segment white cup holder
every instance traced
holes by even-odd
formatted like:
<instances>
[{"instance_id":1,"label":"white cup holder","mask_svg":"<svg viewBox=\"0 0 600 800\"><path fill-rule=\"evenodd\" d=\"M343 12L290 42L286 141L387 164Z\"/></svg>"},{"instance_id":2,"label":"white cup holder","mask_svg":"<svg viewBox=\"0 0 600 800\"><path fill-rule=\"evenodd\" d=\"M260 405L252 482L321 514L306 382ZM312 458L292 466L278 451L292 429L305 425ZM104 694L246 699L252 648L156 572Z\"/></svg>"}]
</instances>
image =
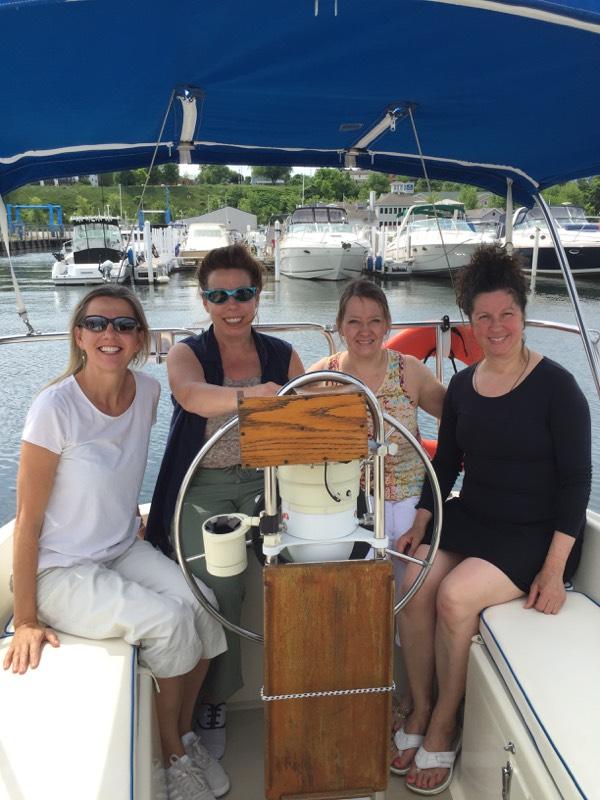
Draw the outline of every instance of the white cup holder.
<instances>
[{"instance_id":1,"label":"white cup holder","mask_svg":"<svg viewBox=\"0 0 600 800\"><path fill-rule=\"evenodd\" d=\"M233 513L213 516L205 521L202 528L206 560L207 571L211 574L220 577L228 577L240 574L247 568L246 536L250 528L250 518L245 515Z\"/></svg>"}]
</instances>

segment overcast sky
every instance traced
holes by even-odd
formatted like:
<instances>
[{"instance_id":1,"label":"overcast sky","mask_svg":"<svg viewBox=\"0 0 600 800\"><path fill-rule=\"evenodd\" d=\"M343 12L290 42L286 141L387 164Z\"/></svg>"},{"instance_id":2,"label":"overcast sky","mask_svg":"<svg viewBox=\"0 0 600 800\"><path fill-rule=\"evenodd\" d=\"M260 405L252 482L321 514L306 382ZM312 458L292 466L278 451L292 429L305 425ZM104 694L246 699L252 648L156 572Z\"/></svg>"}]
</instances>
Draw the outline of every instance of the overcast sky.
<instances>
[{"instance_id":1,"label":"overcast sky","mask_svg":"<svg viewBox=\"0 0 600 800\"><path fill-rule=\"evenodd\" d=\"M179 165L179 171L182 176L196 177L200 169L199 165ZM244 176L251 176L251 167L247 166L233 165L228 165L230 169L240 173ZM309 175L313 175L315 171L315 168L298 168L294 167L292 170L292 174L303 173Z\"/></svg>"}]
</instances>

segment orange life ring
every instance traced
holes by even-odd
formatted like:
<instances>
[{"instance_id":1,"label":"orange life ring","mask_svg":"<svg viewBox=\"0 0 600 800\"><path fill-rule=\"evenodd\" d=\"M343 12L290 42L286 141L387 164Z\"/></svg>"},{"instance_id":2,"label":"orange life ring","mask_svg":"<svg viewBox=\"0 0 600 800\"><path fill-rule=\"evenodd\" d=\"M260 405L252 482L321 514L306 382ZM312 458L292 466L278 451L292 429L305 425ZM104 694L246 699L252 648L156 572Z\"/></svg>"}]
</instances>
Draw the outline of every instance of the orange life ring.
<instances>
[{"instance_id":1,"label":"orange life ring","mask_svg":"<svg viewBox=\"0 0 600 800\"><path fill-rule=\"evenodd\" d=\"M436 353L436 328L415 327L403 329L398 332L386 342L385 347L404 354L409 354L424 361ZM453 363L456 358L466 365L472 365L483 358L483 351L476 341L470 326L466 325L459 325L451 327L451 347L449 357ZM432 439L422 439L421 443L431 460L435 456L437 441Z\"/></svg>"},{"instance_id":2,"label":"orange life ring","mask_svg":"<svg viewBox=\"0 0 600 800\"><path fill-rule=\"evenodd\" d=\"M424 361L429 357L435 354L436 348L436 328L417 327L400 330L385 343L385 347L402 353L412 355ZM451 327L451 347L449 357L453 362L456 358L466 365L472 365L483 358L483 351L477 343L469 325L457 325Z\"/></svg>"}]
</instances>

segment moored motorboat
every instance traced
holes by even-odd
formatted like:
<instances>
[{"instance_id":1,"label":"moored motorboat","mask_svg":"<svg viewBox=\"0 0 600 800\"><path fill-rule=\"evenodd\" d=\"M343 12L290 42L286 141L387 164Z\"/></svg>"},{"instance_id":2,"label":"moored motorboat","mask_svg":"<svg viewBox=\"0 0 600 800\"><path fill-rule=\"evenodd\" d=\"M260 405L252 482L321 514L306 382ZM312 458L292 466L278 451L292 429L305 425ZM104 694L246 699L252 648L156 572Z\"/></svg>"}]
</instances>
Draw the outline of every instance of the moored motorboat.
<instances>
[{"instance_id":1,"label":"moored motorboat","mask_svg":"<svg viewBox=\"0 0 600 800\"><path fill-rule=\"evenodd\" d=\"M57 258L52 268L52 280L55 285L91 285L112 282L122 283L129 277L130 269L122 244L118 218L105 216L82 216L72 218L73 228L72 238L67 248L67 242L60 253L56 254Z\"/></svg>"},{"instance_id":2,"label":"moored motorboat","mask_svg":"<svg viewBox=\"0 0 600 800\"><path fill-rule=\"evenodd\" d=\"M477 247L485 241L483 235L475 231L464 217L464 204L443 200L432 204L419 204L411 206L402 218L399 228L387 237L384 262L392 273L397 267L405 266L411 273L428 274L441 274L458 269L466 264Z\"/></svg>"},{"instance_id":3,"label":"moored motorboat","mask_svg":"<svg viewBox=\"0 0 600 800\"><path fill-rule=\"evenodd\" d=\"M343 208L332 206L306 206L295 209L285 224L280 242L281 264L281 274L296 278L327 280L340 280L359 276L363 269L369 245L365 240L360 239L348 222L346 213Z\"/></svg>"},{"instance_id":4,"label":"moored motorboat","mask_svg":"<svg viewBox=\"0 0 600 800\"><path fill-rule=\"evenodd\" d=\"M221 224L208 222L204 223L197 222L190 224L185 238L177 258L178 269L193 269L197 268L206 254L211 250L217 247L223 247L231 244L232 240L225 226Z\"/></svg>"},{"instance_id":5,"label":"moored motorboat","mask_svg":"<svg viewBox=\"0 0 600 800\"><path fill-rule=\"evenodd\" d=\"M588 221L582 208L566 204L558 206L551 206L550 211L556 222L561 242L567 254L572 273L581 277L600 275L600 229L597 224ZM523 260L526 271L531 271L537 248L537 274L560 277L561 271L555 247L546 222L540 210L536 208L529 209L521 208L515 212L512 237L513 247Z\"/></svg>"}]
</instances>

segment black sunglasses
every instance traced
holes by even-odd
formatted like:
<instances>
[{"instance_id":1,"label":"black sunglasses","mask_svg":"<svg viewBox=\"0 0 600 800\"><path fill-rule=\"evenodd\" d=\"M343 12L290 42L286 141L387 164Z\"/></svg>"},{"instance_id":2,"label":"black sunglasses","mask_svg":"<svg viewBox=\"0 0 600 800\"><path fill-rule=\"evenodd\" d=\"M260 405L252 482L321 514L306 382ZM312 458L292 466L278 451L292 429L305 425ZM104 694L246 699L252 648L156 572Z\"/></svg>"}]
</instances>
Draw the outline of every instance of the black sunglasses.
<instances>
[{"instance_id":1,"label":"black sunglasses","mask_svg":"<svg viewBox=\"0 0 600 800\"><path fill-rule=\"evenodd\" d=\"M231 290L219 288L204 290L201 295L209 302L215 304L224 304L230 296L236 301L241 302L247 302L254 298L257 291L257 287L238 287Z\"/></svg>"},{"instance_id":2,"label":"black sunglasses","mask_svg":"<svg viewBox=\"0 0 600 800\"><path fill-rule=\"evenodd\" d=\"M96 333L103 332L107 329L109 324L112 324L114 331L121 333L130 333L140 329L139 322L134 317L122 316L111 318L101 315L90 315L83 318L79 325L89 331Z\"/></svg>"}]
</instances>

